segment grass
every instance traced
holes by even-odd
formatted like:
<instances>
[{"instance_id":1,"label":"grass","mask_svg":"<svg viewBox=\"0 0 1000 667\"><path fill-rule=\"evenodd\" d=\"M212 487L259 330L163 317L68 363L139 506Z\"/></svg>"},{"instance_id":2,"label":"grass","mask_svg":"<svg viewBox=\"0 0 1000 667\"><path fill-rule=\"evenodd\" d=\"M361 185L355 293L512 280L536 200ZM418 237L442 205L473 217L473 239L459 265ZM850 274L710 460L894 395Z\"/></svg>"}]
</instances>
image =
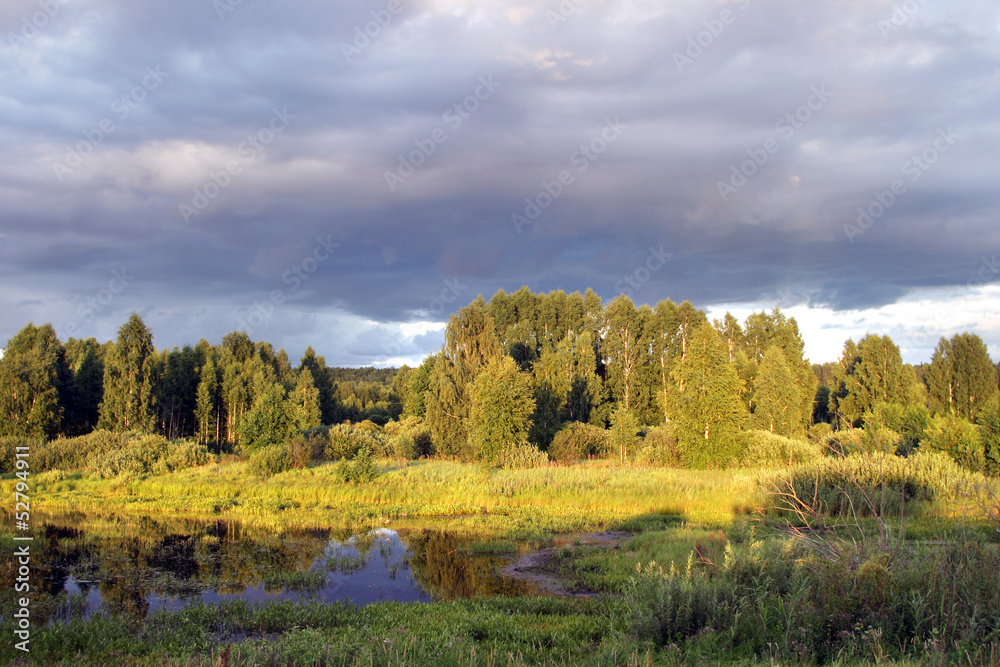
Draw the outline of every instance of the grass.
<instances>
[{"instance_id":1,"label":"grass","mask_svg":"<svg viewBox=\"0 0 1000 667\"><path fill-rule=\"evenodd\" d=\"M80 473L46 472L35 477L34 497L37 509L54 515L74 511L109 515L107 522L122 514L230 518L278 531L290 525L373 527L391 522L395 525L418 524L421 520L447 518L450 528L485 531L521 538L641 521L646 517L684 517L689 520L723 527L752 506L754 489L744 483L733 484L738 474L727 471L685 471L661 468L616 467L603 462L566 467L548 467L516 471L486 470L480 466L448 461L423 461L400 464L382 461L376 481L350 484L337 481L333 464L289 471L264 480L248 474L245 462L230 462L182 470L171 474L111 481L90 479Z\"/></svg>"},{"instance_id":2,"label":"grass","mask_svg":"<svg viewBox=\"0 0 1000 667\"><path fill-rule=\"evenodd\" d=\"M782 513L753 514L774 501L766 492L781 473L754 471L695 471L610 465L606 462L507 471L448 461L380 462L378 478L370 482L339 482L332 463L262 479L249 474L245 463L230 460L162 475L96 481L76 472L51 471L31 477L33 521L54 516L62 526L85 525L86 535L142 542L153 524L183 535L196 520L217 519L236 522L267 551L280 558L304 528L333 529L346 536L388 524L403 531L444 527L469 539L452 546L428 531L424 554L460 549L480 557L507 554L526 542L545 547L553 534L607 529L629 532L615 547L572 545L554 551L549 566L574 587L602 592L597 600L501 596L417 604L379 603L360 608L346 604L293 603L197 605L137 621L126 615L100 615L32 628L31 656L15 653L11 641L0 644L0 663L83 665L250 665L793 664L998 664L1000 660L1000 584L991 574L1000 570L996 526L986 523L987 511L962 517L969 503L953 480L970 480L995 491L996 482L963 477L925 460L902 466L893 475L916 475L922 485L908 502L900 542L889 553L875 537L886 517L844 516L838 494L873 468L822 462L791 471L802 490L821 477L828 496L815 508L818 530L847 525L849 539L827 538L823 553L783 529ZM269 573L268 585L307 591L319 588L328 571L351 570L347 551L318 572ZM9 520L0 529L2 548L13 549ZM1 491L9 496L14 480L6 475ZM11 637L10 619L3 620L0 632Z\"/></svg>"}]
</instances>

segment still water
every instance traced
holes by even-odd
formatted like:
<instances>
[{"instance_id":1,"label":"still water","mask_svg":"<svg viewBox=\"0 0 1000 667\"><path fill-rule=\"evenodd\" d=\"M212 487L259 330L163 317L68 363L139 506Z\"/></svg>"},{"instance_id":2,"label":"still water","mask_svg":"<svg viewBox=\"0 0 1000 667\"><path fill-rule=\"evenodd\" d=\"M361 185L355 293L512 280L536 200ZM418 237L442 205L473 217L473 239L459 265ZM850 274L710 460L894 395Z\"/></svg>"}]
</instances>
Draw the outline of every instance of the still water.
<instances>
[{"instance_id":1,"label":"still water","mask_svg":"<svg viewBox=\"0 0 1000 667\"><path fill-rule=\"evenodd\" d=\"M237 522L159 521L144 518L140 524L117 525L113 521L91 522L80 516L73 520L47 523L32 545L35 582L52 599L50 622L103 612L126 613L141 618L160 610L175 610L196 602L217 603L236 599L256 603L278 600L348 601L361 605L379 601L423 602L489 595L514 595L528 592L523 584L497 574L507 560L503 556L477 555L471 539L442 530L429 529L398 531L382 528L355 535L336 534L326 529L298 529L276 534L243 526Z\"/></svg>"}]
</instances>

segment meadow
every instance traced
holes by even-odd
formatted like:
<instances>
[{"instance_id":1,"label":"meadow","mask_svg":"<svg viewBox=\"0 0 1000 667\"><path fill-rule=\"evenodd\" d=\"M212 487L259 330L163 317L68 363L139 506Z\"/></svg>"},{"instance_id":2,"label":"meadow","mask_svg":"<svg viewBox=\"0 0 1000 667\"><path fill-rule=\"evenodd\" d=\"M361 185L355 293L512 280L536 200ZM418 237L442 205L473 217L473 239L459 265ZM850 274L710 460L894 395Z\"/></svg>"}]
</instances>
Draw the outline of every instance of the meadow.
<instances>
[{"instance_id":1,"label":"meadow","mask_svg":"<svg viewBox=\"0 0 1000 667\"><path fill-rule=\"evenodd\" d=\"M323 527L351 533L378 527L446 529L469 535L462 550L514 557L519 550L549 547L557 536L565 536L541 566L571 591L597 594L590 598L498 595L422 603L328 604L301 602L195 604L178 611L160 611L140 620L121 614L95 614L33 628L30 655L15 652L10 641L0 647L0 659L11 664L262 665L505 664L1000 664L1000 580L1000 523L993 514L997 482L953 466L947 458L921 455L897 471L872 458L833 459L788 469L700 471L594 462L511 471L445 460L379 461L373 481L342 482L331 462L260 478L234 457L164 474L100 480L79 471L52 470L33 476L33 517L83 521L94 535L141 534L141 518L233 520L280 542L302 528ZM572 536L600 530L622 534L615 544L574 543ZM3 493L11 492L15 480L6 475ZM11 621L4 617L3 633L11 637ZM0 536L12 549L11 532Z\"/></svg>"}]
</instances>

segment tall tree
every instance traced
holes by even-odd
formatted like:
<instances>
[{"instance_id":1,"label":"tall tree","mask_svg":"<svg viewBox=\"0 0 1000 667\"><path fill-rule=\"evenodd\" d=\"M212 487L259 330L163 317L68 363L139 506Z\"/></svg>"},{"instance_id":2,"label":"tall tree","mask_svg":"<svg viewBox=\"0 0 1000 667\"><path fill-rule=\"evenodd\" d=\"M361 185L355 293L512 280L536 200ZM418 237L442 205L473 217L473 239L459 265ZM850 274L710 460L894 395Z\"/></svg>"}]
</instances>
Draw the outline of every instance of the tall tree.
<instances>
[{"instance_id":1,"label":"tall tree","mask_svg":"<svg viewBox=\"0 0 1000 667\"><path fill-rule=\"evenodd\" d=\"M780 407L784 418L791 425L789 434L803 432L812 422L817 385L816 376L804 354L805 345L795 319L787 317L776 308L771 312L754 313L748 316L742 329L735 329L730 337L737 341L743 340L742 355L738 351L729 358L734 359L741 378L745 382L744 400L750 413L755 413L759 406L756 387L763 386L756 378L767 351L772 347L777 347L782 352L789 375L788 380L793 385L784 395L785 399L796 401ZM773 391L768 399L771 403L769 410L775 410ZM733 327L731 322L722 324L727 331Z\"/></svg>"},{"instance_id":2,"label":"tall tree","mask_svg":"<svg viewBox=\"0 0 1000 667\"><path fill-rule=\"evenodd\" d=\"M668 299L657 304L650 319L650 332L653 372L656 379L652 381L656 386L656 403L660 406L664 422L669 422L672 418L669 399L673 386L672 374L676 363L685 357L692 331L698 326L707 322L706 315L686 300L678 306Z\"/></svg>"},{"instance_id":3,"label":"tall tree","mask_svg":"<svg viewBox=\"0 0 1000 667\"><path fill-rule=\"evenodd\" d=\"M890 337L868 334L857 345L851 340L847 341L840 360L834 371L834 385L831 389L831 410L850 425L859 426L864 413L869 412L878 401L906 405L918 396L915 377L912 368L903 364L900 351Z\"/></svg>"},{"instance_id":4,"label":"tall tree","mask_svg":"<svg viewBox=\"0 0 1000 667\"><path fill-rule=\"evenodd\" d=\"M483 367L491 360L502 355L501 346L491 317L488 313L483 299L480 297L451 316L445 332L445 344L437 357L429 379L429 387L426 393L426 420L437 450L448 455L468 456L466 423L470 409L467 388Z\"/></svg>"},{"instance_id":5,"label":"tall tree","mask_svg":"<svg viewBox=\"0 0 1000 667\"><path fill-rule=\"evenodd\" d=\"M104 349L95 338L81 339L70 339L66 341L66 360L72 376L70 384L69 400L66 406L64 431L68 435L75 436L87 434L96 427L99 417L99 406L103 399L103 386L104 366L103 357Z\"/></svg>"},{"instance_id":6,"label":"tall tree","mask_svg":"<svg viewBox=\"0 0 1000 667\"><path fill-rule=\"evenodd\" d=\"M627 296L621 294L609 303L605 312L603 351L606 366L607 384L616 403L628 412L633 412L644 424L654 420L653 398L650 380L652 361L650 353L653 322L655 318L651 309L645 305L637 308Z\"/></svg>"},{"instance_id":7,"label":"tall tree","mask_svg":"<svg viewBox=\"0 0 1000 667\"><path fill-rule=\"evenodd\" d=\"M925 377L932 412L939 414L952 413L974 422L983 406L990 405L997 397L997 371L989 355L987 347L980 337L974 334L964 333L953 336L950 340L942 338L936 348Z\"/></svg>"},{"instance_id":8,"label":"tall tree","mask_svg":"<svg viewBox=\"0 0 1000 667\"><path fill-rule=\"evenodd\" d=\"M515 448L527 446L532 413L535 407L530 375L522 371L510 356L498 356L491 359L483 368L470 387L471 408L468 423L469 443L478 458L492 465L503 464L508 453Z\"/></svg>"},{"instance_id":9,"label":"tall tree","mask_svg":"<svg viewBox=\"0 0 1000 667\"><path fill-rule=\"evenodd\" d=\"M319 399L319 390L315 387L311 372L305 367L299 374L296 386L289 396L291 418L293 426L300 431L304 431L321 426L321 415Z\"/></svg>"},{"instance_id":10,"label":"tall tree","mask_svg":"<svg viewBox=\"0 0 1000 667\"><path fill-rule=\"evenodd\" d=\"M755 398L755 409L750 420L756 428L789 437L801 432L801 421L798 411L802 404L798 386L782 349L777 344L771 344L766 350L755 375L753 391Z\"/></svg>"},{"instance_id":11,"label":"tall tree","mask_svg":"<svg viewBox=\"0 0 1000 667\"><path fill-rule=\"evenodd\" d=\"M70 389L70 372L65 359L65 351L50 323L37 327L30 323L10 339L0 363L0 435L54 438L63 427L64 408Z\"/></svg>"},{"instance_id":12,"label":"tall tree","mask_svg":"<svg viewBox=\"0 0 1000 667\"><path fill-rule=\"evenodd\" d=\"M221 443L220 433L221 417L219 390L219 378L214 360L210 355L201 369L199 382L196 392L196 417L198 425L198 440L205 445L211 442Z\"/></svg>"},{"instance_id":13,"label":"tall tree","mask_svg":"<svg viewBox=\"0 0 1000 667\"><path fill-rule=\"evenodd\" d=\"M252 452L260 448L283 443L293 428L293 419L289 409L284 388L278 382L271 382L258 393L253 404L240 424L240 448L246 452Z\"/></svg>"},{"instance_id":14,"label":"tall tree","mask_svg":"<svg viewBox=\"0 0 1000 667\"><path fill-rule=\"evenodd\" d=\"M99 427L114 431L140 430L149 432L153 431L155 416L154 405L157 381L156 372L156 356L151 333L138 314L133 313L128 320L118 331L118 336L114 346L105 356L104 395L100 410Z\"/></svg>"},{"instance_id":15,"label":"tall tree","mask_svg":"<svg viewBox=\"0 0 1000 667\"><path fill-rule=\"evenodd\" d=\"M672 411L676 415L677 435L685 464L691 467L724 467L738 451L737 433L746 421L746 410L740 399L742 383L733 365L728 362L728 354L716 330L704 323L692 332L685 356L677 364L672 374L675 388L671 397Z\"/></svg>"},{"instance_id":16,"label":"tall tree","mask_svg":"<svg viewBox=\"0 0 1000 667\"><path fill-rule=\"evenodd\" d=\"M430 377L436 358L432 355L424 359L420 366L409 374L402 398L403 415L408 416L424 417L426 412L426 400L425 395L430 386Z\"/></svg>"},{"instance_id":17,"label":"tall tree","mask_svg":"<svg viewBox=\"0 0 1000 667\"><path fill-rule=\"evenodd\" d=\"M335 423L336 407L333 383L329 369L323 356L317 356L313 348L309 345L301 358L298 372L308 369L312 376L314 384L319 392L321 419L322 423L329 424Z\"/></svg>"},{"instance_id":18,"label":"tall tree","mask_svg":"<svg viewBox=\"0 0 1000 667\"><path fill-rule=\"evenodd\" d=\"M204 363L198 351L188 346L181 349L175 347L169 351L164 350L160 357L160 365L161 378L156 402L158 411L160 428L168 438L176 438L193 436L197 428L195 414L197 399L197 388L200 381L199 367Z\"/></svg>"},{"instance_id":19,"label":"tall tree","mask_svg":"<svg viewBox=\"0 0 1000 667\"><path fill-rule=\"evenodd\" d=\"M596 374L596 357L591 333L587 331L578 334L572 330L552 347L546 348L534 368L537 389L549 392L557 399L558 418L563 421L587 421L593 408L600 396L600 379Z\"/></svg>"}]
</instances>

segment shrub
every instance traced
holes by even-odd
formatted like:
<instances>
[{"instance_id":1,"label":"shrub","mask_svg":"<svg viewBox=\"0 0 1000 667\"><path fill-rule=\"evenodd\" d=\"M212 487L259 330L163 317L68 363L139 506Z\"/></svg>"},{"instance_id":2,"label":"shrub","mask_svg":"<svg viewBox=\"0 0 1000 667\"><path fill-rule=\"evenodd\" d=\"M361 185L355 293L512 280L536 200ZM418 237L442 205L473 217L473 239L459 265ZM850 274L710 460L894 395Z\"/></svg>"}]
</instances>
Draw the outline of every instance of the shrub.
<instances>
[{"instance_id":1,"label":"shrub","mask_svg":"<svg viewBox=\"0 0 1000 667\"><path fill-rule=\"evenodd\" d=\"M959 417L949 415L943 417L937 416L933 418L926 431L922 446L946 453L958 463L970 470L981 470L985 467L986 461L982 440L979 433L979 427Z\"/></svg>"},{"instance_id":2,"label":"shrub","mask_svg":"<svg viewBox=\"0 0 1000 667\"><path fill-rule=\"evenodd\" d=\"M189 440L183 440L169 443L165 460L166 468L171 471L179 470L204 465L211 462L214 458L205 445Z\"/></svg>"},{"instance_id":3,"label":"shrub","mask_svg":"<svg viewBox=\"0 0 1000 667\"><path fill-rule=\"evenodd\" d=\"M376 425L368 422L374 429L367 426L346 424L341 424L331 427L328 434L328 441L326 453L328 459L333 460L344 458L353 459L362 447L368 446L372 451L381 455L389 455L387 441Z\"/></svg>"},{"instance_id":4,"label":"shrub","mask_svg":"<svg viewBox=\"0 0 1000 667\"><path fill-rule=\"evenodd\" d=\"M67 470L86 469L91 461L108 453L126 448L130 439L142 435L135 433L116 433L104 430L96 430L86 435L70 438L59 438L48 443L41 449L38 456L34 457L32 468L38 470L62 469Z\"/></svg>"},{"instance_id":5,"label":"shrub","mask_svg":"<svg viewBox=\"0 0 1000 667\"><path fill-rule=\"evenodd\" d=\"M321 427L300 433L286 441L286 447L291 458L291 464L293 468L304 468L322 461L326 454L328 439L328 428Z\"/></svg>"},{"instance_id":6,"label":"shrub","mask_svg":"<svg viewBox=\"0 0 1000 667\"><path fill-rule=\"evenodd\" d=\"M41 455L46 444L43 439L30 438L26 437L11 436L0 438L0 471L6 473L15 470L17 447L26 447L29 458L30 468L41 471L42 467L37 467L36 458Z\"/></svg>"},{"instance_id":7,"label":"shrub","mask_svg":"<svg viewBox=\"0 0 1000 667\"><path fill-rule=\"evenodd\" d=\"M355 481L366 482L373 480L378 474L378 469L374 459L375 454L371 447L366 445L360 449L355 457L353 464L353 477Z\"/></svg>"},{"instance_id":8,"label":"shrub","mask_svg":"<svg viewBox=\"0 0 1000 667\"><path fill-rule=\"evenodd\" d=\"M292 466L292 458L287 449L281 445L270 445L259 448L251 455L248 462L248 471L252 474L262 477L269 477L289 470Z\"/></svg>"},{"instance_id":9,"label":"shrub","mask_svg":"<svg viewBox=\"0 0 1000 667\"><path fill-rule=\"evenodd\" d=\"M153 435L145 435L129 440L124 448L105 451L91 457L86 468L90 475L101 479L122 476L138 476L168 472L165 460L168 453L168 441L163 436Z\"/></svg>"},{"instance_id":10,"label":"shrub","mask_svg":"<svg viewBox=\"0 0 1000 667\"><path fill-rule=\"evenodd\" d=\"M609 443L607 430L581 422L572 422L557 433L549 447L548 452L550 458L561 463L572 463L591 456L602 457L607 456L609 451Z\"/></svg>"},{"instance_id":11,"label":"shrub","mask_svg":"<svg viewBox=\"0 0 1000 667\"><path fill-rule=\"evenodd\" d=\"M335 480L343 483L352 482L369 482L376 478L379 473L373 450L368 446L362 446L357 452L353 461L349 461L342 457L334 467L333 476Z\"/></svg>"},{"instance_id":12,"label":"shrub","mask_svg":"<svg viewBox=\"0 0 1000 667\"><path fill-rule=\"evenodd\" d=\"M811 441L788 438L768 431L754 430L742 433L744 442L741 453L734 463L738 467L785 467L792 465L815 462L823 458L823 449L821 445Z\"/></svg>"},{"instance_id":13,"label":"shrub","mask_svg":"<svg viewBox=\"0 0 1000 667\"><path fill-rule=\"evenodd\" d=\"M889 429L898 435L897 453L907 454L913 451L924 438L926 430L930 422L930 414L925 405L916 403L905 405L879 401L874 404L869 412L865 413L863 419L866 430L878 427Z\"/></svg>"},{"instance_id":14,"label":"shrub","mask_svg":"<svg viewBox=\"0 0 1000 667\"><path fill-rule=\"evenodd\" d=\"M672 426L657 426L650 429L642 440L632 447L631 461L642 465L665 466L676 467L680 465L680 454L677 439Z\"/></svg>"},{"instance_id":15,"label":"shrub","mask_svg":"<svg viewBox=\"0 0 1000 667\"><path fill-rule=\"evenodd\" d=\"M401 422L391 422L386 425L385 433L390 435L388 447L392 455L402 459L415 460L425 456L432 456L434 452L430 430L420 419L410 417Z\"/></svg>"},{"instance_id":16,"label":"shrub","mask_svg":"<svg viewBox=\"0 0 1000 667\"><path fill-rule=\"evenodd\" d=\"M353 480L353 465L345 458L341 458L335 465L333 469L333 476L334 480L342 483L346 483Z\"/></svg>"},{"instance_id":17,"label":"shrub","mask_svg":"<svg viewBox=\"0 0 1000 667\"><path fill-rule=\"evenodd\" d=\"M188 440L168 441L164 436L135 433L121 434L104 431L96 431L88 435L49 443L56 446L49 453L49 468L72 469L83 468L90 477L109 478L120 476L138 476L161 474L208 463L213 458L205 445ZM80 444L79 451L69 454L72 444Z\"/></svg>"}]
</instances>

